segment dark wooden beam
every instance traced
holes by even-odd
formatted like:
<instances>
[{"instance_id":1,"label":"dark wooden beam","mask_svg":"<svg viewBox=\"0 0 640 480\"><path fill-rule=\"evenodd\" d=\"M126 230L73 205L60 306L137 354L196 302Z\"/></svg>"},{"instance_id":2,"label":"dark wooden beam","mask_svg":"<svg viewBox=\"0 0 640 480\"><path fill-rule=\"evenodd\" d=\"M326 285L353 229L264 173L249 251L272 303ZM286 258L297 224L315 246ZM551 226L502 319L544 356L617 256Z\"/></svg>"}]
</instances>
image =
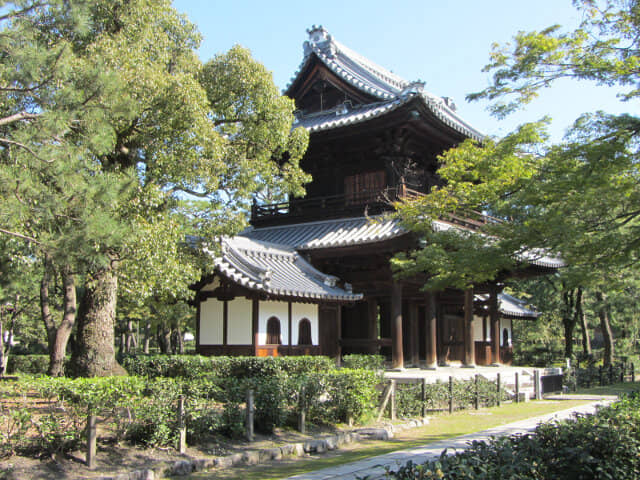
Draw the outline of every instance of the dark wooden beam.
<instances>
[{"instance_id":1,"label":"dark wooden beam","mask_svg":"<svg viewBox=\"0 0 640 480\"><path fill-rule=\"evenodd\" d=\"M426 356L426 368L437 368L437 319L436 300L434 292L426 292L425 297L425 320L426 326L425 330L426 334L426 344L425 348Z\"/></svg>"}]
</instances>

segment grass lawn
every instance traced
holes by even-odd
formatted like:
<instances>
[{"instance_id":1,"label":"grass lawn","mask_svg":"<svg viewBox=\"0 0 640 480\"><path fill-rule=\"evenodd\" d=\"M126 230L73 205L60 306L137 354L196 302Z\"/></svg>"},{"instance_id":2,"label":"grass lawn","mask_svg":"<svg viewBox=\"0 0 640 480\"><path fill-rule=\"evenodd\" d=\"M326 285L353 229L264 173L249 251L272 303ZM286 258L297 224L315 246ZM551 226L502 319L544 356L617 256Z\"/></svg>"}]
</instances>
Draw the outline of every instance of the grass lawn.
<instances>
[{"instance_id":1,"label":"grass lawn","mask_svg":"<svg viewBox=\"0 0 640 480\"><path fill-rule=\"evenodd\" d=\"M576 393L581 394L608 395L619 395L636 391L640 391L640 382L635 382L633 383L630 382L626 383L619 383L610 385L593 387L589 388L582 388L578 389Z\"/></svg>"},{"instance_id":2,"label":"grass lawn","mask_svg":"<svg viewBox=\"0 0 640 480\"><path fill-rule=\"evenodd\" d=\"M242 466L193 474L186 478L190 480L217 479L265 480L270 479L279 479L307 472L340 465L398 450L416 447L441 440L483 430L528 418L569 408L590 402L575 400L553 401L543 400L517 404L506 404L501 407L485 408L477 411L469 410L457 412L452 415L440 415L433 417L429 425L401 432L391 441L369 441L354 445L348 445L340 450L317 456L289 459L266 465Z\"/></svg>"}]
</instances>

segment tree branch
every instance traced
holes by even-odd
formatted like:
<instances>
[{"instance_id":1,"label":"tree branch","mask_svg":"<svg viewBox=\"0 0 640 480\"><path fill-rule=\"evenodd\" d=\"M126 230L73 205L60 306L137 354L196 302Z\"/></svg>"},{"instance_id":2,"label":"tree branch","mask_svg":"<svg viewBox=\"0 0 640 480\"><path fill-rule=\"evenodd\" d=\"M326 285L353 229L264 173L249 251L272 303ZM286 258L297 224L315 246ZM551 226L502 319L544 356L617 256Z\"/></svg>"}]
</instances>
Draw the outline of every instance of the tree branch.
<instances>
[{"instance_id":1,"label":"tree branch","mask_svg":"<svg viewBox=\"0 0 640 480\"><path fill-rule=\"evenodd\" d=\"M14 145L27 151L28 152L37 159L43 162L48 163L53 163L53 160L46 160L37 155L31 148L19 142L3 138L0 138L0 143L3 143L9 145Z\"/></svg>"},{"instance_id":2,"label":"tree branch","mask_svg":"<svg viewBox=\"0 0 640 480\"><path fill-rule=\"evenodd\" d=\"M0 126L24 120L32 120L38 118L40 114L34 114L23 111L0 119Z\"/></svg>"},{"instance_id":3,"label":"tree branch","mask_svg":"<svg viewBox=\"0 0 640 480\"><path fill-rule=\"evenodd\" d=\"M0 233L3 233L10 236L16 237L34 244L38 245L42 244L39 241L32 237L28 236L15 232L0 228Z\"/></svg>"}]
</instances>

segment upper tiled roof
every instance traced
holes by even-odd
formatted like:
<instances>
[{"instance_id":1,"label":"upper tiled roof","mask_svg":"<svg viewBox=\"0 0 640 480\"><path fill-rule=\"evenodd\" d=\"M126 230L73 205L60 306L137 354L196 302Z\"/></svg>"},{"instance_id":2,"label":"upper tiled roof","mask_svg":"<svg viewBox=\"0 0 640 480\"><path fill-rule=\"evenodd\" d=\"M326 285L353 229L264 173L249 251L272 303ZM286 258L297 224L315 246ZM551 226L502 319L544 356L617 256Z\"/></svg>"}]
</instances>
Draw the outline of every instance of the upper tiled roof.
<instances>
[{"instance_id":1,"label":"upper tiled roof","mask_svg":"<svg viewBox=\"0 0 640 480\"><path fill-rule=\"evenodd\" d=\"M485 136L458 116L449 100L424 91L424 82L408 82L392 72L374 63L335 40L322 26L314 26L308 31L309 40L304 43L304 58L298 70L285 90L285 94L298 79L311 59L315 56L336 75L355 88L384 102L398 101L402 104L413 98L419 98L431 112L445 124L466 136L480 140ZM325 130L370 119L373 115L363 116L357 112L349 116L349 121L345 123L337 122L335 118L329 119L325 122L313 121L313 130L307 125L305 116L299 119L300 123L312 131ZM389 110L378 110L376 112L378 116Z\"/></svg>"},{"instance_id":2,"label":"upper tiled roof","mask_svg":"<svg viewBox=\"0 0 640 480\"><path fill-rule=\"evenodd\" d=\"M386 219L382 217L361 217L355 218L330 220L289 225L255 228L250 228L240 235L259 241L285 245L300 250L306 250L359 245L378 242L394 238L409 233L394 219Z\"/></svg>"},{"instance_id":3,"label":"upper tiled roof","mask_svg":"<svg viewBox=\"0 0 640 480\"><path fill-rule=\"evenodd\" d=\"M317 270L290 247L255 241L243 236L237 236L232 238L224 237L221 242L221 255L213 258L217 271L230 280L251 290L259 291L275 296L295 298L311 301L357 301L362 299L362 294L354 294L346 284L344 289L337 285L338 278L323 273Z\"/></svg>"}]
</instances>

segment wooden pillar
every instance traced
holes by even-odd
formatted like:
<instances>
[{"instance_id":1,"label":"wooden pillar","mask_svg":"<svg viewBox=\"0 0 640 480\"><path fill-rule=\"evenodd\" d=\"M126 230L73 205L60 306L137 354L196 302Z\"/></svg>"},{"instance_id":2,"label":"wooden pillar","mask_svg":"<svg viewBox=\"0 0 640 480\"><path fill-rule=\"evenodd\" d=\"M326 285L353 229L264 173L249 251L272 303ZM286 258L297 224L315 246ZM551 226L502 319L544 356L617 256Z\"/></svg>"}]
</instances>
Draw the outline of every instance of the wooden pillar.
<instances>
[{"instance_id":1,"label":"wooden pillar","mask_svg":"<svg viewBox=\"0 0 640 480\"><path fill-rule=\"evenodd\" d=\"M419 367L420 360L419 357L419 336L418 313L418 306L415 302L409 301L408 308L410 331L410 339L409 343L411 351L410 352L411 363L413 367Z\"/></svg>"},{"instance_id":2,"label":"wooden pillar","mask_svg":"<svg viewBox=\"0 0 640 480\"><path fill-rule=\"evenodd\" d=\"M489 297L489 313L491 333L492 365L500 365L500 321L498 307L498 290L497 285L493 284L490 286Z\"/></svg>"},{"instance_id":3,"label":"wooden pillar","mask_svg":"<svg viewBox=\"0 0 640 480\"><path fill-rule=\"evenodd\" d=\"M473 331L473 299L474 297L473 288L465 289L464 300L464 367L475 367L475 345Z\"/></svg>"},{"instance_id":4,"label":"wooden pillar","mask_svg":"<svg viewBox=\"0 0 640 480\"><path fill-rule=\"evenodd\" d=\"M252 299L252 337L253 355L257 354L258 341L259 321L259 299Z\"/></svg>"},{"instance_id":5,"label":"wooden pillar","mask_svg":"<svg viewBox=\"0 0 640 480\"><path fill-rule=\"evenodd\" d=\"M426 357L426 368L433 369L437 368L437 320L435 294L432 292L427 292L425 296L425 337L426 343L425 347Z\"/></svg>"},{"instance_id":6,"label":"wooden pillar","mask_svg":"<svg viewBox=\"0 0 640 480\"><path fill-rule=\"evenodd\" d=\"M371 345L369 349L370 353L376 354L379 353L379 346L378 339L379 335L378 324L378 303L376 298L369 298L367 301L368 323L368 328L369 340L371 341Z\"/></svg>"},{"instance_id":7,"label":"wooden pillar","mask_svg":"<svg viewBox=\"0 0 640 480\"><path fill-rule=\"evenodd\" d=\"M391 306L392 352L392 369L404 369L403 339L402 324L402 286L395 278L392 282L391 295Z\"/></svg>"}]
</instances>

